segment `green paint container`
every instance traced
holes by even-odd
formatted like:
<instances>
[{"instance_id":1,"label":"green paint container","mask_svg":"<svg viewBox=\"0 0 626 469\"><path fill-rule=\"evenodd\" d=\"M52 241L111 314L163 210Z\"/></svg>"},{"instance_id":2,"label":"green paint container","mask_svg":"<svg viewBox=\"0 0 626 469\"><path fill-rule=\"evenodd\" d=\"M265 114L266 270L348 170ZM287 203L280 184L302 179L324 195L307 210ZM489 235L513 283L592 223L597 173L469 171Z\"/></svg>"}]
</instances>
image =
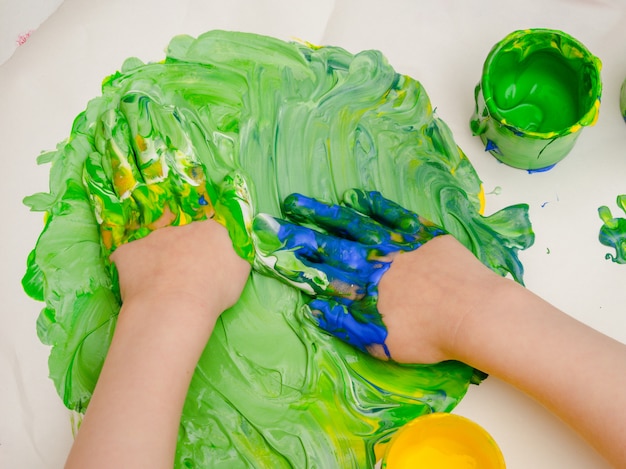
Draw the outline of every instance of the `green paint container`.
<instances>
[{"instance_id":1,"label":"green paint container","mask_svg":"<svg viewBox=\"0 0 626 469\"><path fill-rule=\"evenodd\" d=\"M550 169L570 152L583 127L595 124L598 117L602 85L600 73L601 61L593 55L577 40L562 31L546 29L530 29L513 32L493 47L484 63L482 77L475 89L476 108L470 122L471 129L474 135L479 135L485 145L485 149L505 164L518 168L537 171Z\"/></svg>"}]
</instances>

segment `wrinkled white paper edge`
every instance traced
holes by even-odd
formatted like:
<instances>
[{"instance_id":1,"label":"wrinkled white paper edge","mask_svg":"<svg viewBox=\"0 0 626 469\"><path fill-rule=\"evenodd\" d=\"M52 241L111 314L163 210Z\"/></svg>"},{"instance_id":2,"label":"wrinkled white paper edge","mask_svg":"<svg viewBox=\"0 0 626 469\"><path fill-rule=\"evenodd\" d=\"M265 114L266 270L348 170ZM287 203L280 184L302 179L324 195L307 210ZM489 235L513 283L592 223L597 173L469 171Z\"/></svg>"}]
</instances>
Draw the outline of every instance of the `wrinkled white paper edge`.
<instances>
[{"instance_id":1,"label":"wrinkled white paper edge","mask_svg":"<svg viewBox=\"0 0 626 469\"><path fill-rule=\"evenodd\" d=\"M26 43L32 34L34 34L39 26L56 11L63 2L63 0L3 0L0 4L0 65L9 59L18 47Z\"/></svg>"}]
</instances>

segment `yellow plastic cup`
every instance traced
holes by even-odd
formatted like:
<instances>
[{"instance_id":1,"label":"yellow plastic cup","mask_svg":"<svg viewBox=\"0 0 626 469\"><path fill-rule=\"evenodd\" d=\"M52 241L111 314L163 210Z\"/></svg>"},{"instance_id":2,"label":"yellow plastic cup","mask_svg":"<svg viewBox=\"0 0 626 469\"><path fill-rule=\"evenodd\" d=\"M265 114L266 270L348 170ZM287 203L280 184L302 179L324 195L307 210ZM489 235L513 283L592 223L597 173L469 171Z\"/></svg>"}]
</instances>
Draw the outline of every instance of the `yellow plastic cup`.
<instances>
[{"instance_id":1,"label":"yellow plastic cup","mask_svg":"<svg viewBox=\"0 0 626 469\"><path fill-rule=\"evenodd\" d=\"M381 469L505 469L506 467L502 453L494 440L488 432L476 423L464 417L455 414L441 413L434 413L419 417L400 428L392 438L385 451L382 461Z\"/></svg>"}]
</instances>

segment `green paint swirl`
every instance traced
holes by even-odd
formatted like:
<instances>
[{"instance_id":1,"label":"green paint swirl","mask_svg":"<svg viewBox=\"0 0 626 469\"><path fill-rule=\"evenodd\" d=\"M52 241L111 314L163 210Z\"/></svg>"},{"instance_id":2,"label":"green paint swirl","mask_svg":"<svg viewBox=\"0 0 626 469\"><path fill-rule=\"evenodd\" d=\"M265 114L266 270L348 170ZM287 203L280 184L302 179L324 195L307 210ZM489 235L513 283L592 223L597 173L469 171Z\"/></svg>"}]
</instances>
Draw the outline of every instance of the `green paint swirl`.
<instances>
[{"instance_id":1,"label":"green paint swirl","mask_svg":"<svg viewBox=\"0 0 626 469\"><path fill-rule=\"evenodd\" d=\"M85 165L96 148L97 122L117 108L128 93L149 88L160 104L197 117L197 132L185 128L195 147L207 147L198 157L211 183L218 184L234 170L246 180L255 211L282 217L280 201L295 191L336 204L347 188L376 190L446 229L497 272L522 281L523 268L516 253L534 242L525 205L511 206L485 218L480 213L481 184L471 164L456 145L447 126L433 115L428 97L417 80L397 74L378 51L366 51L353 55L337 47L312 47L249 34L212 31L196 39L185 36L173 38L163 63L142 64L138 59L129 59L119 72L104 80L102 91L75 120L70 137L38 162L51 163L50 192L33 195L24 200L33 210L47 212L45 227L29 259L23 286L32 297L46 303L37 323L40 341L52 346L49 360L50 374L66 406L82 412L87 406L111 338L120 304L117 279L109 273L98 227L82 177ZM180 428L176 466L190 468L219 467L368 467L374 463L374 446L412 418L433 411L449 411L461 400L470 382L478 382L484 376L462 363L448 362L430 366L403 366L377 361L319 330L302 310L305 300L298 291L254 272L238 304L222 316L199 363L189 391Z\"/></svg>"}]
</instances>

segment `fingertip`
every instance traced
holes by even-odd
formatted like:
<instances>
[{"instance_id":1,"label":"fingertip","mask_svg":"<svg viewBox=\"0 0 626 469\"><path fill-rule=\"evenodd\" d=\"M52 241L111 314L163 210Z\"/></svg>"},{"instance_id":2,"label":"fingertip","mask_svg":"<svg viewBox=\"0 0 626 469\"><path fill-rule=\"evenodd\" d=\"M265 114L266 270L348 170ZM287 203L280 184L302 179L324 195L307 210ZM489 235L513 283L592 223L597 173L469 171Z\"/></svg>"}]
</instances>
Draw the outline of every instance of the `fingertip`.
<instances>
[{"instance_id":1,"label":"fingertip","mask_svg":"<svg viewBox=\"0 0 626 469\"><path fill-rule=\"evenodd\" d=\"M362 189L353 188L346 191L343 196L343 201L344 205L366 216L374 218L377 213L377 207L381 202L386 200L378 191L366 191Z\"/></svg>"},{"instance_id":2,"label":"fingertip","mask_svg":"<svg viewBox=\"0 0 626 469\"><path fill-rule=\"evenodd\" d=\"M297 211L302 205L303 200L309 199L303 195L299 193L292 193L285 198L283 202L283 209L284 213L289 214Z\"/></svg>"},{"instance_id":3,"label":"fingertip","mask_svg":"<svg viewBox=\"0 0 626 469\"><path fill-rule=\"evenodd\" d=\"M418 231L422 224L418 215L410 210L405 208L396 202L383 196L379 191L366 191L358 189L352 189L345 195L347 205L365 215L371 217L385 226L394 229L398 229L403 232L414 233Z\"/></svg>"},{"instance_id":4,"label":"fingertip","mask_svg":"<svg viewBox=\"0 0 626 469\"><path fill-rule=\"evenodd\" d=\"M309 311L312 317L313 317L317 320L322 313L326 310L328 305L326 301L315 298L315 299L311 300L308 304Z\"/></svg>"},{"instance_id":5,"label":"fingertip","mask_svg":"<svg viewBox=\"0 0 626 469\"><path fill-rule=\"evenodd\" d=\"M253 218L252 223L252 228L256 230L264 230L264 231L268 228L278 227L278 222L270 215L266 213L259 213Z\"/></svg>"},{"instance_id":6,"label":"fingertip","mask_svg":"<svg viewBox=\"0 0 626 469\"><path fill-rule=\"evenodd\" d=\"M331 313L331 308L328 301L316 298L308 302L309 317L315 324L316 326L329 333L332 334L332 330L329 330L328 318Z\"/></svg>"},{"instance_id":7,"label":"fingertip","mask_svg":"<svg viewBox=\"0 0 626 469\"><path fill-rule=\"evenodd\" d=\"M360 189L356 188L352 188L345 191L342 198L343 203L347 206L354 209L358 209L362 204L362 199L366 197L366 192Z\"/></svg>"},{"instance_id":8,"label":"fingertip","mask_svg":"<svg viewBox=\"0 0 626 469\"><path fill-rule=\"evenodd\" d=\"M286 217L297 223L312 223L321 227L326 226L320 219L328 216L329 208L332 212L332 205L320 201L315 198L310 197L297 193L293 193L286 198L283 206L283 210Z\"/></svg>"}]
</instances>

